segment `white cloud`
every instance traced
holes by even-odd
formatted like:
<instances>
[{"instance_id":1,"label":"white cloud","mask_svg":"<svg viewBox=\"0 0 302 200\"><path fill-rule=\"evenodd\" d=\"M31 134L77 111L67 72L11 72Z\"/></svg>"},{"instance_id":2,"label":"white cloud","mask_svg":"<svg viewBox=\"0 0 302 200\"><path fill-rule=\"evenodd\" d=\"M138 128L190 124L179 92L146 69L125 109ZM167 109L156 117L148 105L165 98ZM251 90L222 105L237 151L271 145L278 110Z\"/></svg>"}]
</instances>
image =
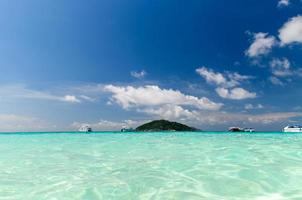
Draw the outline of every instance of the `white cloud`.
<instances>
[{"instance_id":1,"label":"white cloud","mask_svg":"<svg viewBox=\"0 0 302 200\"><path fill-rule=\"evenodd\" d=\"M208 82L206 83L214 84L218 86L215 91L220 97L230 99L236 100L240 100L248 98L254 98L256 97L256 93L252 93L242 88L237 87L235 86L241 85L241 83L252 78L251 76L241 75L237 72L233 73L229 72L225 72L224 74L217 72L215 72L211 69L209 69L205 67L202 67L195 70L201 76Z\"/></svg>"},{"instance_id":2,"label":"white cloud","mask_svg":"<svg viewBox=\"0 0 302 200\"><path fill-rule=\"evenodd\" d=\"M144 70L140 71L132 71L130 72L131 76L132 76L139 79L142 78L144 78L147 74L148 73Z\"/></svg>"},{"instance_id":3,"label":"white cloud","mask_svg":"<svg viewBox=\"0 0 302 200\"><path fill-rule=\"evenodd\" d=\"M208 110L215 111L220 109L222 105L221 103L216 103L209 100L208 98L204 97L199 98L194 96L186 95L177 90L167 89L162 89L157 86L151 85L144 86L140 87L126 86L125 87L119 86L108 85L103 89L106 91L112 93L111 102L115 102L123 108L128 110L133 109L139 112L158 118L163 118L172 120L183 119L190 119L194 118L195 113L203 110Z\"/></svg>"},{"instance_id":4,"label":"white cloud","mask_svg":"<svg viewBox=\"0 0 302 200\"><path fill-rule=\"evenodd\" d=\"M289 76L293 74L291 70L290 71L291 65L288 59L287 58L277 59L279 58L274 58L270 63L270 65L273 75L281 77Z\"/></svg>"},{"instance_id":5,"label":"white cloud","mask_svg":"<svg viewBox=\"0 0 302 200\"><path fill-rule=\"evenodd\" d=\"M213 102L209 100L209 99L205 97L199 98L194 96L186 95L177 90L167 89L162 89L155 85L149 85L140 87L126 86L122 86L106 85L104 88L105 91L112 93L112 100L114 101L125 109L131 108L132 107L137 108L151 106L160 106L168 104L173 105L177 105L190 106L194 107L198 109L213 110L218 110L223 104Z\"/></svg>"},{"instance_id":6,"label":"white cloud","mask_svg":"<svg viewBox=\"0 0 302 200\"><path fill-rule=\"evenodd\" d=\"M256 93L253 93L246 90L242 88L238 88L230 89L219 87L220 88L216 88L216 91L219 96L223 98L237 100L241 100L251 98L256 98Z\"/></svg>"},{"instance_id":7,"label":"white cloud","mask_svg":"<svg viewBox=\"0 0 302 200\"><path fill-rule=\"evenodd\" d=\"M281 45L285 45L293 43L302 43L302 16L298 15L298 16L292 18L282 26L282 27L279 31L279 38L281 42Z\"/></svg>"},{"instance_id":8,"label":"white cloud","mask_svg":"<svg viewBox=\"0 0 302 200\"><path fill-rule=\"evenodd\" d=\"M278 7L285 7L289 6L290 2L289 0L279 0L278 3Z\"/></svg>"},{"instance_id":9,"label":"white cloud","mask_svg":"<svg viewBox=\"0 0 302 200\"><path fill-rule=\"evenodd\" d=\"M262 109L263 107L263 105L261 104L254 105L252 104L247 104L243 107L247 110L256 109Z\"/></svg>"},{"instance_id":10,"label":"white cloud","mask_svg":"<svg viewBox=\"0 0 302 200\"><path fill-rule=\"evenodd\" d=\"M205 67L201 67L201 68L196 69L196 72L201 76L206 79L207 83L212 83L218 85L225 84L227 81L223 74L214 72L212 69L209 69Z\"/></svg>"},{"instance_id":11,"label":"white cloud","mask_svg":"<svg viewBox=\"0 0 302 200\"><path fill-rule=\"evenodd\" d=\"M80 103L81 102L76 96L72 95L65 95L63 99L64 99L64 101L72 103Z\"/></svg>"},{"instance_id":12,"label":"white cloud","mask_svg":"<svg viewBox=\"0 0 302 200\"><path fill-rule=\"evenodd\" d=\"M196 72L205 79L207 83L225 87L232 87L237 86L241 84L241 82L248 80L252 78L251 76L242 75L236 72L232 73L231 72L227 72L223 73L215 72L211 69L205 67L201 67L201 68L196 69Z\"/></svg>"},{"instance_id":13,"label":"white cloud","mask_svg":"<svg viewBox=\"0 0 302 200\"><path fill-rule=\"evenodd\" d=\"M276 77L272 76L268 78L271 83L275 85L285 86L284 85L284 83L279 79Z\"/></svg>"},{"instance_id":14,"label":"white cloud","mask_svg":"<svg viewBox=\"0 0 302 200\"><path fill-rule=\"evenodd\" d=\"M259 56L268 54L271 51L272 47L276 45L277 43L277 42L274 36L269 36L268 33L264 33L260 32L261 33L254 33L253 36L254 39L252 43L248 49L245 52L246 55L251 58L259 57Z\"/></svg>"}]
</instances>

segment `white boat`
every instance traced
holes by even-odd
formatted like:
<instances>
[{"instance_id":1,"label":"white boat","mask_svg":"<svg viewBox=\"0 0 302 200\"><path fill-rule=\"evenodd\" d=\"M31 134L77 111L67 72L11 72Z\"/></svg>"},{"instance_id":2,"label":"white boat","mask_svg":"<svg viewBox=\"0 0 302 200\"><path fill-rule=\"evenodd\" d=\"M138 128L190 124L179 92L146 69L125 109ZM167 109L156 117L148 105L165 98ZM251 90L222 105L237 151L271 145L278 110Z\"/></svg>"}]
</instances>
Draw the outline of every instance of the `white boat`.
<instances>
[{"instance_id":1,"label":"white boat","mask_svg":"<svg viewBox=\"0 0 302 200\"><path fill-rule=\"evenodd\" d=\"M84 125L80 127L78 131L81 132L87 132L85 133L89 132L92 132L92 128L87 125Z\"/></svg>"},{"instance_id":2,"label":"white boat","mask_svg":"<svg viewBox=\"0 0 302 200\"><path fill-rule=\"evenodd\" d=\"M244 132L255 132L255 129L253 128L244 128L244 130L243 128Z\"/></svg>"},{"instance_id":3,"label":"white boat","mask_svg":"<svg viewBox=\"0 0 302 200\"><path fill-rule=\"evenodd\" d=\"M291 125L293 126L288 126L284 127L283 132L301 132L302 134L302 126L300 125Z\"/></svg>"}]
</instances>

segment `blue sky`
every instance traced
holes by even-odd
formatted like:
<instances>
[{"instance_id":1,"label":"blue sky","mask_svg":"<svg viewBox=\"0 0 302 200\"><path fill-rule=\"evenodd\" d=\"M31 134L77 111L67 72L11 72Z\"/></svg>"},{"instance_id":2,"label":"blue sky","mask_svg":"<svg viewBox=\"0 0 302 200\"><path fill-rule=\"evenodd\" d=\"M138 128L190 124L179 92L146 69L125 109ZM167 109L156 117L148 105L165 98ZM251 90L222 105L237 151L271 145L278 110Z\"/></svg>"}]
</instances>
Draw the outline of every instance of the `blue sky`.
<instances>
[{"instance_id":1,"label":"blue sky","mask_svg":"<svg viewBox=\"0 0 302 200\"><path fill-rule=\"evenodd\" d=\"M182 122L206 130L224 130L230 126L254 127L260 130L279 130L287 124L301 123L302 119L301 91L302 81L302 2L298 0L273 0L263 1L257 0L205 1L169 1L120 0L104 1L97 0L85 1L41 1L31 0L23 1L0 1L0 122L0 131L26 131L75 130L82 124L89 124L96 130L119 129L123 126L135 126L149 120L163 118Z\"/></svg>"}]
</instances>

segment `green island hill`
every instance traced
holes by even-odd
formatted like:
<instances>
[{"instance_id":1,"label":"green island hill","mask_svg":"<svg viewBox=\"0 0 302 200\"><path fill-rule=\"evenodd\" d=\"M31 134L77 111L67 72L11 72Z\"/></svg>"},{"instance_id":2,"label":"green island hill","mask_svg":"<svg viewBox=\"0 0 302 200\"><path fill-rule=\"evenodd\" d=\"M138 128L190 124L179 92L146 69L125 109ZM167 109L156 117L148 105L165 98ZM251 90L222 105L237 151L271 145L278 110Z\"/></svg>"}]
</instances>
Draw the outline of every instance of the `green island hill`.
<instances>
[{"instance_id":1,"label":"green island hill","mask_svg":"<svg viewBox=\"0 0 302 200\"><path fill-rule=\"evenodd\" d=\"M147 132L160 131L187 131L185 132L194 131L200 131L200 130L193 127L188 126L177 122L172 122L165 120L155 120L150 122L149 122L142 125L136 128L135 131Z\"/></svg>"}]
</instances>

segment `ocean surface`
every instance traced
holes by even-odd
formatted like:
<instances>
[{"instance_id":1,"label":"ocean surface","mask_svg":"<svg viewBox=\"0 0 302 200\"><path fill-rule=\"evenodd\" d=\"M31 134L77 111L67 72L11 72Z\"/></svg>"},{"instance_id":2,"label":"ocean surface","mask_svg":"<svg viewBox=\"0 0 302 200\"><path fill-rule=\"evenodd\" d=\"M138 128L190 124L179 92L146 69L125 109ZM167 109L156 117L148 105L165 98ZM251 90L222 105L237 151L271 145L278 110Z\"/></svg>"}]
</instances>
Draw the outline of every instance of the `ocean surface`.
<instances>
[{"instance_id":1,"label":"ocean surface","mask_svg":"<svg viewBox=\"0 0 302 200\"><path fill-rule=\"evenodd\" d=\"M223 200L265 200L302 199L302 134L266 133L239 134L221 133L116 133L109 132L88 134L74 133L17 133L0 134L0 200L94 200L101 199L132 200L137 199L168 200L173 199L188 200L192 199Z\"/></svg>"}]
</instances>

